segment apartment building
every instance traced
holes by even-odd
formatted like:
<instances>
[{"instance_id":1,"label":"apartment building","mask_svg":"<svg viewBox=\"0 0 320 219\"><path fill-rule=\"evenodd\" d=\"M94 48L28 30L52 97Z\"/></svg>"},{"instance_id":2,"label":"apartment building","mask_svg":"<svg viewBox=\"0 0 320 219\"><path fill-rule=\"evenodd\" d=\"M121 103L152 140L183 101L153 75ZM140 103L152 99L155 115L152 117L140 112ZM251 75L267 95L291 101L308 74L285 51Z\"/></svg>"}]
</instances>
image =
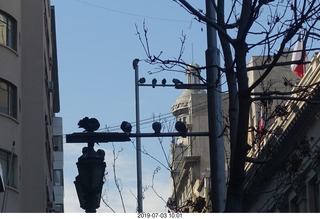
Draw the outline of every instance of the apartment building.
<instances>
[{"instance_id":1,"label":"apartment building","mask_svg":"<svg viewBox=\"0 0 320 219\"><path fill-rule=\"evenodd\" d=\"M62 119L55 116L60 110L57 58L55 28L54 9L49 0L0 0L0 135L0 160L1 168L0 172L3 186L0 190L0 200L1 212L63 212L63 187L62 132Z\"/></svg>"}]
</instances>

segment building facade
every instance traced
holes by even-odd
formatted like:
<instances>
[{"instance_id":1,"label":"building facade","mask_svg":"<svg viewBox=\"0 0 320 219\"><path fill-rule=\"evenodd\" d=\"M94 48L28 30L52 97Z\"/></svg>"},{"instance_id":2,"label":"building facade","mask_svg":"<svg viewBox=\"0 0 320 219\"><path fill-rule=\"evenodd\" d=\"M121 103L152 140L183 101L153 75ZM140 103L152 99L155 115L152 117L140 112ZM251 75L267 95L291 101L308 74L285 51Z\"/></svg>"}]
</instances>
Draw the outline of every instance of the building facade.
<instances>
[{"instance_id":1,"label":"building facade","mask_svg":"<svg viewBox=\"0 0 320 219\"><path fill-rule=\"evenodd\" d=\"M316 54L311 58L311 63L304 77L296 83L289 80L285 81L284 85L290 87L288 94L289 98L284 101L278 103L266 116L274 114L271 124L262 127L264 131L260 138L254 141L255 145L250 152L250 156L260 160L261 162L247 165L247 175L244 189L246 196L244 201L245 205L245 210L251 212L320 212L320 155L320 133L319 135L320 122L319 118L320 112L319 102L320 96L319 84L320 80L320 55Z\"/></svg>"},{"instance_id":2,"label":"building facade","mask_svg":"<svg viewBox=\"0 0 320 219\"><path fill-rule=\"evenodd\" d=\"M173 140L171 144L171 158L172 168L171 175L172 181L171 188L172 194L168 202L168 206L172 211L189 212L211 212L210 193L210 161L209 138L207 137L193 136L191 137L180 137ZM207 94L205 90L191 89L186 89L177 99L175 104L172 107L172 113L176 118L177 121L183 121L187 126L188 132L208 132L208 123ZM189 67L186 72L187 78L187 84L200 84L200 73L194 67ZM227 94L222 94L223 107L223 111L226 112L227 102ZM225 159L228 159L228 150L226 150L226 155Z\"/></svg>"},{"instance_id":3,"label":"building facade","mask_svg":"<svg viewBox=\"0 0 320 219\"><path fill-rule=\"evenodd\" d=\"M60 110L56 43L55 34L54 9L50 4L50 0L33 0L29 1L19 0L0 0L0 131L0 161L2 172L2 179L4 183L4 191L0 193L1 212L46 212L63 211L63 173L62 150L62 141L58 140L62 135L62 121L56 115Z\"/></svg>"},{"instance_id":4,"label":"building facade","mask_svg":"<svg viewBox=\"0 0 320 219\"><path fill-rule=\"evenodd\" d=\"M261 93L282 92L290 92L291 88L290 84L299 84L300 78L291 71L290 65L285 65L281 66L274 67L265 79L254 88L252 92L257 94ZM254 101L251 105L249 119L249 127L253 127L257 130L262 129L267 129L273 124L275 117L276 107L278 111L284 104L286 100L278 99L271 99L266 98L265 100L260 100ZM268 57L258 56L253 56L250 60L248 67L249 69L269 63L268 60L267 62ZM248 132L248 144L252 146L254 150L258 149L259 145L257 141L259 140L259 136L255 130L253 130ZM248 77L250 87L259 77L263 76L264 70L254 69L256 70L248 70ZM291 55L289 52L288 54L281 56L278 63L283 63L291 61ZM259 95L253 95L252 98L259 97Z\"/></svg>"},{"instance_id":5,"label":"building facade","mask_svg":"<svg viewBox=\"0 0 320 219\"><path fill-rule=\"evenodd\" d=\"M289 66L279 66L274 68L264 80L253 90L254 98L264 94L270 98L257 99L251 106L249 119L248 144L251 148L247 156L251 158L251 162L246 163L245 197L243 201L244 205L244 211L251 212L320 212L320 136L319 132L320 124L320 91L319 87L320 79L320 53L313 55L307 72L302 79L293 73ZM188 137L175 139L171 144L172 176L172 195L168 202L168 207L176 211L189 212L210 212L210 170L209 143L206 137ZM185 90L172 107L172 113L177 119L186 123L190 132L203 132L208 130L207 107L206 91ZM248 75L250 86L265 72L257 69L248 71ZM253 56L247 68L252 69L265 63L265 57ZM228 93L223 93L222 98L222 114L224 118L228 118ZM224 143L226 151L226 175L228 179L227 163L230 156L228 148L230 143L226 137ZM279 63L286 63L292 59L289 53L280 58ZM187 73L188 83L197 81L189 78L197 74ZM288 98L276 98L281 94Z\"/></svg>"}]
</instances>

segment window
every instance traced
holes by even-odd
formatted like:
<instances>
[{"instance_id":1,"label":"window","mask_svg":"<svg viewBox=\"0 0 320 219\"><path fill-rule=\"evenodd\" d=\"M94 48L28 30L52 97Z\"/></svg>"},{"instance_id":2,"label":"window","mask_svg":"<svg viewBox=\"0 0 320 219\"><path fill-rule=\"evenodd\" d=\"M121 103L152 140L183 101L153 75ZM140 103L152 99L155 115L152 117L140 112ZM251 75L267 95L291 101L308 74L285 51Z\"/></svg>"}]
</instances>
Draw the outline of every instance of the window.
<instances>
[{"instance_id":1,"label":"window","mask_svg":"<svg viewBox=\"0 0 320 219\"><path fill-rule=\"evenodd\" d=\"M297 199L297 194L294 192L292 192L289 196L289 212L299 212L298 210L297 201L298 197Z\"/></svg>"},{"instance_id":2,"label":"window","mask_svg":"<svg viewBox=\"0 0 320 219\"><path fill-rule=\"evenodd\" d=\"M306 187L303 187L298 189L297 194L296 192L292 192L290 196L289 194L289 212L306 212L307 210L306 192Z\"/></svg>"},{"instance_id":3,"label":"window","mask_svg":"<svg viewBox=\"0 0 320 219\"><path fill-rule=\"evenodd\" d=\"M11 156L11 153L10 153L3 151L0 150L0 163L2 168L3 174L3 181L5 185L9 184L8 185L14 188L17 188L17 156L15 155ZM12 161L11 164L10 166L10 161ZM9 175L9 179L8 181L8 177Z\"/></svg>"},{"instance_id":4,"label":"window","mask_svg":"<svg viewBox=\"0 0 320 219\"><path fill-rule=\"evenodd\" d=\"M17 28L16 21L14 18L7 14L1 11L0 12L0 44L2 44L11 48L15 50L17 50L17 39L16 41L17 35Z\"/></svg>"},{"instance_id":5,"label":"window","mask_svg":"<svg viewBox=\"0 0 320 219\"><path fill-rule=\"evenodd\" d=\"M15 118L17 118L17 91L16 87L12 84L4 80L0 79L0 113L3 113L11 116Z\"/></svg>"},{"instance_id":6,"label":"window","mask_svg":"<svg viewBox=\"0 0 320 219\"><path fill-rule=\"evenodd\" d=\"M63 170L59 169L55 169L57 170L54 170L54 178L53 176L54 180L54 186L63 186Z\"/></svg>"},{"instance_id":7,"label":"window","mask_svg":"<svg viewBox=\"0 0 320 219\"><path fill-rule=\"evenodd\" d=\"M308 194L309 208L310 212L320 212L320 193L319 182L317 178L317 175L315 175L308 183Z\"/></svg>"},{"instance_id":8,"label":"window","mask_svg":"<svg viewBox=\"0 0 320 219\"><path fill-rule=\"evenodd\" d=\"M61 135L57 136L59 135L55 136L53 136L54 150L55 151L63 151L63 139Z\"/></svg>"},{"instance_id":9,"label":"window","mask_svg":"<svg viewBox=\"0 0 320 219\"><path fill-rule=\"evenodd\" d=\"M63 205L61 204L55 204L55 212L58 213L62 213L65 211L63 209Z\"/></svg>"}]
</instances>

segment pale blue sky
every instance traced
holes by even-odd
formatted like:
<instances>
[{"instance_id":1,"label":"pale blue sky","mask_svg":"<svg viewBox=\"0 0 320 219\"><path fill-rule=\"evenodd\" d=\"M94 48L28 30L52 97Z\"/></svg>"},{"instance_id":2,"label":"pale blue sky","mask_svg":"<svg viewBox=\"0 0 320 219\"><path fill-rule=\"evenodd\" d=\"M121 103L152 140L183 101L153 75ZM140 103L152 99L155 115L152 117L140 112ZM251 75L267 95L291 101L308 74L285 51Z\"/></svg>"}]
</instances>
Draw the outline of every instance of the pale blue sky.
<instances>
[{"instance_id":1,"label":"pale blue sky","mask_svg":"<svg viewBox=\"0 0 320 219\"><path fill-rule=\"evenodd\" d=\"M136 24L141 32L144 20L149 31L148 35L151 49L155 55L163 50L163 58L173 58L178 56L180 48L180 39L182 31L187 37L183 59L191 64L193 57L195 62L204 66L206 42L206 30L204 25L197 22L183 9L171 0L137 0L133 1L121 0L52 0L51 4L55 6L58 52L61 112L57 115L63 117L63 131L65 135L81 131L77 126L78 121L86 116L98 118L102 127L119 127L123 119L134 123L135 117L134 69L131 62L136 58L142 59L146 58L143 49L136 34ZM122 192L125 202L126 212L136 213L136 170L135 151L132 143L115 143L116 150L123 148L116 163L117 175L121 180ZM147 87L140 87L140 109L141 119L148 119L154 116L167 115L171 112L171 107L182 91L171 88L158 87L154 89ZM81 154L82 144L64 144L65 190L65 212L83 212L79 205L73 182L77 174L76 163L77 159ZM114 186L112 166L112 143L96 145L106 151L106 157L108 176L104 187L106 201L117 212L122 212L119 194ZM153 71L155 66L150 66L143 62L139 62L140 77L144 77L150 82L154 77L160 81L165 77L169 83L173 77L185 81L185 75L181 73L166 72L149 75L148 71ZM169 172L162 167L156 177L155 189L166 201L170 194L170 187ZM145 193L143 211L156 212L166 211L165 203L153 193L149 188ZM147 156L142 156L143 187L150 186L153 172L160 165ZM142 147L161 161L166 162L158 139L142 139ZM151 123L141 126L141 132L152 132ZM169 138L163 140L165 152L169 152ZM97 212L113 212L102 204ZM198 3L199 9L204 6Z\"/></svg>"}]
</instances>

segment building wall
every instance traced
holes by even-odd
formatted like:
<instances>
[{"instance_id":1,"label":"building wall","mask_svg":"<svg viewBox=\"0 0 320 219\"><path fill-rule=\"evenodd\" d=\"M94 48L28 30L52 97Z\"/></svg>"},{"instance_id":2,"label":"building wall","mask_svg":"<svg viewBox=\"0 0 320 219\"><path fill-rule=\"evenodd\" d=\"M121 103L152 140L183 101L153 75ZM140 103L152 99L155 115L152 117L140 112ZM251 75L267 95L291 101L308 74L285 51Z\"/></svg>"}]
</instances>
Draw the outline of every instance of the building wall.
<instances>
[{"instance_id":1,"label":"building wall","mask_svg":"<svg viewBox=\"0 0 320 219\"><path fill-rule=\"evenodd\" d=\"M274 67L265 79L257 86L253 89L252 93L259 92L273 92L271 91L287 92L291 90L291 86L284 86L285 80L286 80L294 84L298 83L301 79L293 73L289 65ZM270 117L272 113L277 105L281 105L285 102L282 100L267 100L263 101L256 101L252 103L250 112L249 121L249 125L257 129L259 128L260 114L262 110L262 118L264 121L264 128L268 128L273 123L273 119ZM266 61L268 57L257 56L253 56L250 61L248 65L248 69L270 63ZM256 70L258 69L248 71L249 86L253 85L255 81L263 75L264 70ZM254 130L249 133L249 144L253 145L256 139L257 134ZM279 60L279 63L291 61L291 54L282 56ZM257 97L256 95L252 97Z\"/></svg>"},{"instance_id":2,"label":"building wall","mask_svg":"<svg viewBox=\"0 0 320 219\"><path fill-rule=\"evenodd\" d=\"M28 1L18 0L0 0L0 13L7 15L15 21L17 30L15 34L16 42L16 49L0 43L0 79L16 88L17 93L15 102L12 106L16 108L17 113L14 117L5 113L0 113L0 151L9 155L7 163L12 154L13 165L9 165L12 179L9 176L12 185L8 187L4 193L0 193L0 203L2 206L2 212L50 212L54 210L53 171L53 118L58 111L54 109L53 95L59 96L58 90L54 91L51 86L53 78L57 75L57 69L52 70L52 64L56 61L53 52L53 37L51 26L51 8L49 0L32 0Z\"/></svg>"},{"instance_id":3,"label":"building wall","mask_svg":"<svg viewBox=\"0 0 320 219\"><path fill-rule=\"evenodd\" d=\"M171 160L173 164L172 195L172 200L174 200L178 206L175 210L187 212L192 211L190 207L190 202L194 202L198 194L194 190L194 185L198 185L205 172L208 172L208 168L210 168L210 164L208 158L209 154L208 137L180 137L171 143ZM187 126L189 132L204 132L208 131L207 110L207 96L205 90L192 90L186 89L177 99L175 104L172 107L172 112L178 121L183 121ZM189 69L187 72L187 83L199 83L197 76L198 73L193 69Z\"/></svg>"},{"instance_id":4,"label":"building wall","mask_svg":"<svg viewBox=\"0 0 320 219\"><path fill-rule=\"evenodd\" d=\"M174 210L186 212L197 212L201 209L202 212L210 211L209 195L210 189L210 161L209 138L197 136L195 137L177 138L171 145L171 157L173 164L174 176L172 182L172 195L169 203L176 205L177 209L172 209ZM183 121L187 124L188 132L208 132L208 121L207 98L206 90L190 90L186 89L177 99L172 108L172 112L178 121ZM187 72L187 82L192 84L196 83L200 83L196 73L189 69ZM223 103L222 116L227 116L227 111L228 101L227 94L223 94L222 99ZM226 160L229 155L228 142L227 138L224 138L224 142L226 146ZM227 171L227 164L226 166L226 173Z\"/></svg>"},{"instance_id":5,"label":"building wall","mask_svg":"<svg viewBox=\"0 0 320 219\"><path fill-rule=\"evenodd\" d=\"M63 170L64 166L63 157L63 135L62 118L60 117L54 117L53 120L53 136L54 148L53 173L53 185L55 201L55 212L64 212L64 177Z\"/></svg>"},{"instance_id":6,"label":"building wall","mask_svg":"<svg viewBox=\"0 0 320 219\"><path fill-rule=\"evenodd\" d=\"M320 137L319 133L320 123L319 117L320 111L318 104L311 104L304 101L297 101L291 100L284 103L288 110L288 114L284 116L276 118L269 129L269 133L265 135L262 147L256 156L266 161L264 164L251 165L248 169L245 190L247 195L245 203L247 211L254 212L320 212L320 189L319 185L320 173ZM292 91L297 90L299 86L306 86L320 82L320 54L315 54L311 60L311 64L306 74L299 82L298 87L292 89ZM293 94L293 97L301 97L306 98L311 101L320 99L320 92L318 86L311 86L306 94Z\"/></svg>"}]
</instances>

